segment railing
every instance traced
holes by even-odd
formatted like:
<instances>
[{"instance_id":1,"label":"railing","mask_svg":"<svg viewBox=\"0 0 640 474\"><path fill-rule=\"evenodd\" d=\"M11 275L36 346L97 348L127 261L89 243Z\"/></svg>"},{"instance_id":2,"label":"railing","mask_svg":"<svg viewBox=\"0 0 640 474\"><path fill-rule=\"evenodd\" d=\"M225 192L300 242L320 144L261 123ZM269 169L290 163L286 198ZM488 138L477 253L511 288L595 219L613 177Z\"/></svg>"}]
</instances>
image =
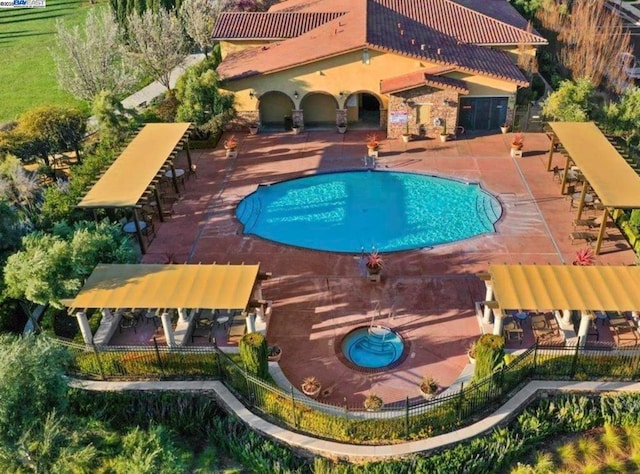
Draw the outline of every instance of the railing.
<instances>
[{"instance_id":1,"label":"railing","mask_svg":"<svg viewBox=\"0 0 640 474\"><path fill-rule=\"evenodd\" d=\"M90 348L65 342L60 342L72 351L74 363L70 372L76 376L106 379L121 378L205 378L220 379L246 406L259 411L268 419L296 430L329 439L367 444L389 441L420 439L456 429L472 423L501 403L520 386L532 378L575 380L597 379L614 380L632 380L640 376L640 351L638 347L619 349L610 344L598 343L585 346L552 346L534 345L486 378L428 400L407 397L404 401L387 404L379 411L369 412L360 407L323 403L305 396L292 387L287 390L251 375L227 355L212 347L189 347L169 349L165 347L121 347L107 346Z\"/></svg>"}]
</instances>

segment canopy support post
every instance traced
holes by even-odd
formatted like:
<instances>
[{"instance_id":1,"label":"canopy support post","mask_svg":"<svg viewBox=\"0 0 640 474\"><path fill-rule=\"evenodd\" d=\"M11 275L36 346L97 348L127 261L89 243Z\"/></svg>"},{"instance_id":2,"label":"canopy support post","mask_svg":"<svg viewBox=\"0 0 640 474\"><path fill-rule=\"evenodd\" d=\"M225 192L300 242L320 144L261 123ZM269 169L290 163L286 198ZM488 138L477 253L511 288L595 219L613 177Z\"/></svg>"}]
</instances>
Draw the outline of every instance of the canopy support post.
<instances>
[{"instance_id":1,"label":"canopy support post","mask_svg":"<svg viewBox=\"0 0 640 474\"><path fill-rule=\"evenodd\" d=\"M136 208L133 208L133 221L135 226L137 238L141 248L141 253L144 254L146 253L146 247L144 241L142 237L142 231L140 227L140 224L138 212Z\"/></svg>"},{"instance_id":2,"label":"canopy support post","mask_svg":"<svg viewBox=\"0 0 640 474\"><path fill-rule=\"evenodd\" d=\"M606 206L603 212L602 220L594 252L596 256L599 255L605 234L609 214L609 210Z\"/></svg>"},{"instance_id":3,"label":"canopy support post","mask_svg":"<svg viewBox=\"0 0 640 474\"><path fill-rule=\"evenodd\" d=\"M551 171L552 169L551 164L552 166L552 161L554 153L554 149L557 143L558 143L557 138L554 133L551 140L551 144L548 156L547 171Z\"/></svg>"},{"instance_id":4,"label":"canopy support post","mask_svg":"<svg viewBox=\"0 0 640 474\"><path fill-rule=\"evenodd\" d=\"M564 170L563 174L562 183L561 194L564 195L566 191L566 187L569 169L570 164L571 160L570 156L567 155L566 157Z\"/></svg>"},{"instance_id":5,"label":"canopy support post","mask_svg":"<svg viewBox=\"0 0 640 474\"><path fill-rule=\"evenodd\" d=\"M587 191L588 183L585 181L583 184L582 190L581 191L579 204L578 209L577 219L581 219L582 214L584 207L585 199Z\"/></svg>"},{"instance_id":6,"label":"canopy support post","mask_svg":"<svg viewBox=\"0 0 640 474\"><path fill-rule=\"evenodd\" d=\"M493 311L494 317L494 321L493 334L496 335L502 335L503 327L503 322L504 316L500 308L494 308Z\"/></svg>"}]
</instances>

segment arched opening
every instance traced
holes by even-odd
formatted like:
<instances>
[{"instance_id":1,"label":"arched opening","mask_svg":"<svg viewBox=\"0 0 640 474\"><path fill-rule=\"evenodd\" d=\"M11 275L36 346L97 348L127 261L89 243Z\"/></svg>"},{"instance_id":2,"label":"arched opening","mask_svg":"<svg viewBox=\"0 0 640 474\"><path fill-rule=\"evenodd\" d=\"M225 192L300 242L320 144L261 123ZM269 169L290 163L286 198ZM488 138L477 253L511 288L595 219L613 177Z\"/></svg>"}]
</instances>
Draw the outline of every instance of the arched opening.
<instances>
[{"instance_id":1,"label":"arched opening","mask_svg":"<svg viewBox=\"0 0 640 474\"><path fill-rule=\"evenodd\" d=\"M345 107L347 110L347 119L350 127L363 128L371 128L376 129L380 128L380 118L381 102L375 95L367 92L358 92L350 95L345 102Z\"/></svg>"},{"instance_id":2,"label":"arched opening","mask_svg":"<svg viewBox=\"0 0 640 474\"><path fill-rule=\"evenodd\" d=\"M336 110L338 105L334 97L330 95L322 93L310 93L303 98L301 102L301 109L303 110L304 124L305 128L334 128L336 123Z\"/></svg>"},{"instance_id":3,"label":"arched opening","mask_svg":"<svg viewBox=\"0 0 640 474\"><path fill-rule=\"evenodd\" d=\"M290 123L294 106L293 101L284 93L277 91L271 91L265 93L260 96L259 111L260 121L262 128L277 130L285 130L287 121Z\"/></svg>"}]
</instances>

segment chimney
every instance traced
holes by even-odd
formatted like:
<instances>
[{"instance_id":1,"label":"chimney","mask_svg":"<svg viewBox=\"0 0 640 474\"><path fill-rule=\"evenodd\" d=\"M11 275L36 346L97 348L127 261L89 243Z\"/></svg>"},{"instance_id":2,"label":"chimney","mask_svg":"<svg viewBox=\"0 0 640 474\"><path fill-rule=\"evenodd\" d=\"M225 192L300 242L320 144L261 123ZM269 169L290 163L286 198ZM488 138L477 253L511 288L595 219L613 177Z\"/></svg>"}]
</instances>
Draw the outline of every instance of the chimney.
<instances>
[{"instance_id":1,"label":"chimney","mask_svg":"<svg viewBox=\"0 0 640 474\"><path fill-rule=\"evenodd\" d=\"M403 36L404 34L404 30L401 29L400 31L400 35Z\"/></svg>"},{"instance_id":2,"label":"chimney","mask_svg":"<svg viewBox=\"0 0 640 474\"><path fill-rule=\"evenodd\" d=\"M424 51L426 50L426 46L425 44L421 44L420 48L423 52Z\"/></svg>"},{"instance_id":3,"label":"chimney","mask_svg":"<svg viewBox=\"0 0 640 474\"><path fill-rule=\"evenodd\" d=\"M414 45L416 44L416 42L414 38L411 39L411 44Z\"/></svg>"},{"instance_id":4,"label":"chimney","mask_svg":"<svg viewBox=\"0 0 640 474\"><path fill-rule=\"evenodd\" d=\"M437 54L440 55L441 55L441 48L438 48L437 50Z\"/></svg>"}]
</instances>

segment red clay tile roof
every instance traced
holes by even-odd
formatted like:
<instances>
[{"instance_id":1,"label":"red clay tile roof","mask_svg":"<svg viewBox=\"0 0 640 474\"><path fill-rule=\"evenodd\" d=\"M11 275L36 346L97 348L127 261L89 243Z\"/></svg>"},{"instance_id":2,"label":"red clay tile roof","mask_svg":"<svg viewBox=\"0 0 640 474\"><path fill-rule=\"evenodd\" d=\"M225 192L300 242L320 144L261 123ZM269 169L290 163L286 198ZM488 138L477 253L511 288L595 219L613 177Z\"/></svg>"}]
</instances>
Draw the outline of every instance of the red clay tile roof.
<instances>
[{"instance_id":1,"label":"red clay tile roof","mask_svg":"<svg viewBox=\"0 0 640 474\"><path fill-rule=\"evenodd\" d=\"M380 92L385 94L397 92L414 88L425 85L441 89L451 89L463 94L468 94L468 88L463 80L439 76L441 74L454 71L456 68L430 68L416 71L382 80L380 87Z\"/></svg>"},{"instance_id":2,"label":"red clay tile roof","mask_svg":"<svg viewBox=\"0 0 640 474\"><path fill-rule=\"evenodd\" d=\"M511 45L523 41L538 44L545 42L543 38L470 9L451 0L351 0L347 3L336 0L291 0L279 4L279 11L319 11L323 8L348 8L349 12L296 37L276 43L243 51L227 56L217 69L222 80L233 80L261 74L271 73L352 51L368 48L427 60L443 66L454 66L462 72L484 75L514 82L520 85L528 85L527 80L505 52L469 43L471 39L478 43ZM516 10L504 0L458 0L470 5L483 1L492 3L494 7L509 11L500 18L506 18ZM491 11L485 6L483 11Z\"/></svg>"},{"instance_id":3,"label":"red clay tile roof","mask_svg":"<svg viewBox=\"0 0 640 474\"><path fill-rule=\"evenodd\" d=\"M369 18L371 19L370 28L374 28L381 20L386 22L393 16L393 21L399 25L398 29L404 29L406 35L418 34L421 28L427 27L465 43L492 45L513 45L522 42L529 44L547 44L546 40L539 35L526 31L527 23L506 0L465 0L465 6L451 0L371 0L370 5ZM487 14L479 12L484 10Z\"/></svg>"},{"instance_id":4,"label":"red clay tile roof","mask_svg":"<svg viewBox=\"0 0 640 474\"><path fill-rule=\"evenodd\" d=\"M221 40L228 39L242 39L247 40L264 39L273 40L296 37L344 14L344 12L289 12L267 13L223 12L217 20L213 33L214 37Z\"/></svg>"}]
</instances>

